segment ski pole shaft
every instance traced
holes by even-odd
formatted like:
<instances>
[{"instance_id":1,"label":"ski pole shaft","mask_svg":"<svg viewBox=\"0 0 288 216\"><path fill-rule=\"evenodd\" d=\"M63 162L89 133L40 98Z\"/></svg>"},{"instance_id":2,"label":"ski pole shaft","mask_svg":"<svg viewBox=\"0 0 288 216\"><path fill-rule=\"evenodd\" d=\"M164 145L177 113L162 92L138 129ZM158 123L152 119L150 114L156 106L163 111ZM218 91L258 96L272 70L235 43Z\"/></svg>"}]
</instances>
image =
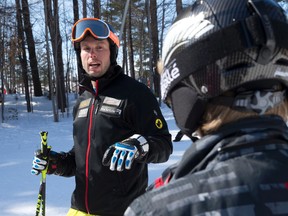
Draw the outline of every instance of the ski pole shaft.
<instances>
[{"instance_id":1,"label":"ski pole shaft","mask_svg":"<svg viewBox=\"0 0 288 216\"><path fill-rule=\"evenodd\" d=\"M36 216L38 216L41 210L42 214L40 215L45 216L46 200L46 177L48 166L48 164L46 168L46 169L42 171L41 176L40 186L37 203L36 210ZM48 155L47 137L48 133L49 132L43 131L40 132L41 140L41 152L43 156L44 159L47 159Z\"/></svg>"}]
</instances>

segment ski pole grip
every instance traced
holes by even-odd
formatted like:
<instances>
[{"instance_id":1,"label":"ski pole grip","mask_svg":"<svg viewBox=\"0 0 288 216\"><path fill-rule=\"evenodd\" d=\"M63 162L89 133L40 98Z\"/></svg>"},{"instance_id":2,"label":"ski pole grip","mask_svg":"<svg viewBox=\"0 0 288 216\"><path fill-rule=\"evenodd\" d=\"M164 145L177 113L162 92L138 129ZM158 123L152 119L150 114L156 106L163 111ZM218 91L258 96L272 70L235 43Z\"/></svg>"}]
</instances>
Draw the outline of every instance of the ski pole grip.
<instances>
[{"instance_id":1,"label":"ski pole grip","mask_svg":"<svg viewBox=\"0 0 288 216\"><path fill-rule=\"evenodd\" d=\"M48 155L48 151L47 140L48 132L46 131L42 131L40 132L41 140L41 152L43 155L45 159Z\"/></svg>"}]
</instances>

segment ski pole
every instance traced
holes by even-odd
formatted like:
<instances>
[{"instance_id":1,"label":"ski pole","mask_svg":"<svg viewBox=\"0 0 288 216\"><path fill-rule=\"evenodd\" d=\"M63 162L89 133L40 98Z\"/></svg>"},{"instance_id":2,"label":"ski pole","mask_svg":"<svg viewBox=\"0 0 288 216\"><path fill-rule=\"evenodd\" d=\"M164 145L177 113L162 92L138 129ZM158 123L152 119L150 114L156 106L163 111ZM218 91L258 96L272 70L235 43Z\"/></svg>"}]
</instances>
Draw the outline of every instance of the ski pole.
<instances>
[{"instance_id":1,"label":"ski pole","mask_svg":"<svg viewBox=\"0 0 288 216\"><path fill-rule=\"evenodd\" d=\"M36 216L38 216L41 211L42 214L40 215L45 216L45 210L46 204L45 206L46 198L46 176L48 167L48 163L46 169L41 172L40 188L39 189L38 198L36 208ZM41 152L43 156L43 159L47 159L48 155L48 148L50 148L51 148L50 146L48 147L47 144L47 138L48 132L44 131L42 131L40 132L41 140Z\"/></svg>"}]
</instances>

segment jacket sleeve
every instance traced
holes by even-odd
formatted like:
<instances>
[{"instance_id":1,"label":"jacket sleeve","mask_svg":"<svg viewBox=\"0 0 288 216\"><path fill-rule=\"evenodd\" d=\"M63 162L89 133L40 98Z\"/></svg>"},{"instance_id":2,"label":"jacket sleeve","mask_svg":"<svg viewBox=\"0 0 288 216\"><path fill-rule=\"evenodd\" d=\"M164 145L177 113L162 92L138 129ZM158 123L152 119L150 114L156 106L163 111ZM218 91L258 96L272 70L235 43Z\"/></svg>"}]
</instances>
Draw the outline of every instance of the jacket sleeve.
<instances>
[{"instance_id":1,"label":"jacket sleeve","mask_svg":"<svg viewBox=\"0 0 288 216\"><path fill-rule=\"evenodd\" d=\"M49 163L48 174L53 174L66 177L70 177L75 175L76 165L75 161L74 148L73 148L68 152L67 153L63 152L58 153L54 152L54 154L50 155L50 159Z\"/></svg>"},{"instance_id":2,"label":"jacket sleeve","mask_svg":"<svg viewBox=\"0 0 288 216\"><path fill-rule=\"evenodd\" d=\"M135 134L138 134L144 137L147 141L149 145L149 151L145 158L144 162L149 163L158 163L168 161L169 157L173 150L171 138L168 128L167 124L161 112L160 108L156 99L150 90L145 86L141 91L137 91L133 99L133 101L129 101L126 108L126 114L128 121L135 131Z\"/></svg>"},{"instance_id":3,"label":"jacket sleeve","mask_svg":"<svg viewBox=\"0 0 288 216\"><path fill-rule=\"evenodd\" d=\"M73 148L68 152L61 152L54 156L55 158L53 159L55 164L55 168L51 168L54 170L50 173L53 174L66 177L70 177L75 175L76 167L75 156L74 145ZM78 106L79 106L79 100L78 100L73 109L73 119L75 119L76 114Z\"/></svg>"}]
</instances>

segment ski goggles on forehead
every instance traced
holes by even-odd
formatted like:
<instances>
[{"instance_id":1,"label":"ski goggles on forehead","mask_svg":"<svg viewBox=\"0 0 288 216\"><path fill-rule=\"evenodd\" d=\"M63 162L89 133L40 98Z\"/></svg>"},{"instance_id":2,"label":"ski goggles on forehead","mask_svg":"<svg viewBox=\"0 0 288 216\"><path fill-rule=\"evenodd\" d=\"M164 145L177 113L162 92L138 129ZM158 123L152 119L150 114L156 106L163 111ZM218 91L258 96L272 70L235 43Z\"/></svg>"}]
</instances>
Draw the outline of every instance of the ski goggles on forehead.
<instances>
[{"instance_id":1,"label":"ski goggles on forehead","mask_svg":"<svg viewBox=\"0 0 288 216\"><path fill-rule=\"evenodd\" d=\"M119 48L120 43L118 38L113 32L108 25L108 24L103 21L96 18L85 18L80 20L75 23L72 29L72 42L81 42L85 37L88 31L89 31L92 36L97 39L105 39L110 38Z\"/></svg>"}]
</instances>

